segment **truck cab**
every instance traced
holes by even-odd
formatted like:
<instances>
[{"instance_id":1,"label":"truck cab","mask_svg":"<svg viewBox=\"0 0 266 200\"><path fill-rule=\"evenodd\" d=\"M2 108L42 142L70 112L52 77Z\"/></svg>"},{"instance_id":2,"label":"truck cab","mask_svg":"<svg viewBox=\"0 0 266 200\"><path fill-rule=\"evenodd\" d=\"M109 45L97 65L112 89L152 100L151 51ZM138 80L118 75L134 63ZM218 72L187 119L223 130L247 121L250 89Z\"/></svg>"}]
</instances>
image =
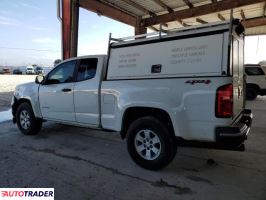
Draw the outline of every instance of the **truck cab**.
<instances>
[{"instance_id":1,"label":"truck cab","mask_svg":"<svg viewBox=\"0 0 266 200\"><path fill-rule=\"evenodd\" d=\"M38 89L39 97L39 108L41 117L47 120L51 120L71 124L77 124L88 127L99 127L100 121L100 107L99 102L100 82L103 65L106 56L87 56L68 60L61 63L49 72Z\"/></svg>"}]
</instances>

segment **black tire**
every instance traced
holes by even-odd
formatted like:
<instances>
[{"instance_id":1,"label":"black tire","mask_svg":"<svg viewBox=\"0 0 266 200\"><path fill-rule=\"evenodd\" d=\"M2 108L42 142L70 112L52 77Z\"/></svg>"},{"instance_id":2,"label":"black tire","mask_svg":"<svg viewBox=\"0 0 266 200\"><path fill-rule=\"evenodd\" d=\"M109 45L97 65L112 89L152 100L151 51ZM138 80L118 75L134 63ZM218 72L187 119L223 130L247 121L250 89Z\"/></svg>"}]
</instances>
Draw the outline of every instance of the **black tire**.
<instances>
[{"instance_id":1,"label":"black tire","mask_svg":"<svg viewBox=\"0 0 266 200\"><path fill-rule=\"evenodd\" d=\"M143 117L136 120L130 125L127 134L127 143L128 151L130 155L135 162L142 167L146 169L154 170L158 170L164 167L170 163L176 155L177 147L175 137L172 136L169 129L166 125L157 119L153 117L147 116L148 117ZM154 143L153 145L146 141L140 142L136 136L146 135L145 134L144 131L150 135L150 141L159 139L160 143ZM143 147L147 148L138 152L137 148L136 146L144 148ZM153 149L160 149L159 153L154 153ZM149 154L151 158L152 156L154 157L150 159L144 158ZM142 139L147 140L143 136Z\"/></svg>"},{"instance_id":2,"label":"black tire","mask_svg":"<svg viewBox=\"0 0 266 200\"><path fill-rule=\"evenodd\" d=\"M247 88L246 91L246 99L249 100L255 100L257 97L258 93L256 89L254 88Z\"/></svg>"},{"instance_id":3,"label":"black tire","mask_svg":"<svg viewBox=\"0 0 266 200\"><path fill-rule=\"evenodd\" d=\"M34 113L30 104L28 103L21 103L18 107L17 111L16 112L16 117L17 125L19 129L23 134L28 135L36 135L40 130L42 126L42 121L38 119L35 118ZM27 116L28 117L23 117L23 116ZM26 118L28 119L25 119Z\"/></svg>"}]
</instances>

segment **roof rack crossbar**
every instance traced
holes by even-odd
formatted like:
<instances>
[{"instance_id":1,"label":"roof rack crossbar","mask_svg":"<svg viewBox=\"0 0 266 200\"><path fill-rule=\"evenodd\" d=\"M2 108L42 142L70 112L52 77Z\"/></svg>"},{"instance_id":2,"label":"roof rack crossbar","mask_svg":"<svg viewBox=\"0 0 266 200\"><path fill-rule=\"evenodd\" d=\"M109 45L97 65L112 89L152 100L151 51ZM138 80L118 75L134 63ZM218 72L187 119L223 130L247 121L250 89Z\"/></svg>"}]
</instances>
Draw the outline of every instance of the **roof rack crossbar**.
<instances>
[{"instance_id":1,"label":"roof rack crossbar","mask_svg":"<svg viewBox=\"0 0 266 200\"><path fill-rule=\"evenodd\" d=\"M201 29L210 27L214 27L216 26L230 24L230 21L225 21L221 22L217 22L200 25L187 27L180 28L168 30L162 30L160 25L160 30L156 32L153 32L145 34L136 35L127 37L117 38L110 38L110 43L111 41L118 42L122 42L131 41L137 39L139 39L155 37L161 38L163 36L176 33L188 31Z\"/></svg>"},{"instance_id":2,"label":"roof rack crossbar","mask_svg":"<svg viewBox=\"0 0 266 200\"><path fill-rule=\"evenodd\" d=\"M132 40L145 37L154 36L158 36L159 34L159 32L153 32L151 33L143 34L131 36L119 38L111 38L112 41L115 41L120 42L125 41Z\"/></svg>"}]
</instances>

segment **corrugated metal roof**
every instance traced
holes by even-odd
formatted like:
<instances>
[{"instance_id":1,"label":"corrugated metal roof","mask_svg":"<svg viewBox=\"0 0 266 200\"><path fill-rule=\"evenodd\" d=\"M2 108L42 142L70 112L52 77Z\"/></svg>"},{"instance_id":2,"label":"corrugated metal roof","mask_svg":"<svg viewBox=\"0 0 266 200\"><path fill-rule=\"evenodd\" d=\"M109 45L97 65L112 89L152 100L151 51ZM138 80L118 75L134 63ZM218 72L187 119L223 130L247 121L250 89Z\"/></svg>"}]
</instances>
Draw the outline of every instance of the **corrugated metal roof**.
<instances>
[{"instance_id":1,"label":"corrugated metal roof","mask_svg":"<svg viewBox=\"0 0 266 200\"><path fill-rule=\"evenodd\" d=\"M137 16L144 18L148 18L153 13L158 16L169 12L163 6L159 4L161 3L155 2L159 0L100 0L101 1L113 5L118 8L132 15ZM241 14L241 10L243 11L245 16L247 20L250 19L265 16L264 9L265 3L258 3L234 9L233 16L240 19L242 18ZM186 4L184 0L160 0L164 4L175 11L181 10L188 9L188 5ZM213 22L220 21L219 16L218 18L218 13L214 13L206 15L196 17L206 22ZM251 28L247 30L247 34L266 34L266 26L261 26L257 27ZM190 3L195 7L213 3L212 0L189 0ZM184 27L177 21L167 22L168 26L162 27L167 30L180 27ZM201 24L194 18L186 18L181 21L188 25L196 25ZM227 20L230 19L230 10L229 10L219 12L219 14ZM159 29L159 25L154 25L153 28Z\"/></svg>"},{"instance_id":2,"label":"corrugated metal roof","mask_svg":"<svg viewBox=\"0 0 266 200\"><path fill-rule=\"evenodd\" d=\"M119 0L102 0L102 1L110 4L115 6L116 7L129 13L137 16L144 16L145 14L144 12L134 7L123 1Z\"/></svg>"}]
</instances>

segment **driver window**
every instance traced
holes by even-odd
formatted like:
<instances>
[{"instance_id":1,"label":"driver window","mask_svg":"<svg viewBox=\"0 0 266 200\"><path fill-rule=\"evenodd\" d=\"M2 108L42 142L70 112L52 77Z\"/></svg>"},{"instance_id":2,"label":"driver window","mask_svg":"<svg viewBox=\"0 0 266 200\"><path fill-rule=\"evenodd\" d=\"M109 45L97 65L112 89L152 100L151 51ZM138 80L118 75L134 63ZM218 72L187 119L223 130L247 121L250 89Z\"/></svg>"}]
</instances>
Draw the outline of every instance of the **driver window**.
<instances>
[{"instance_id":1,"label":"driver window","mask_svg":"<svg viewBox=\"0 0 266 200\"><path fill-rule=\"evenodd\" d=\"M74 73L76 62L77 61L70 61L66 63L64 63L60 65L50 73L48 78L47 80L47 84L56 84L65 83L74 82Z\"/></svg>"}]
</instances>

